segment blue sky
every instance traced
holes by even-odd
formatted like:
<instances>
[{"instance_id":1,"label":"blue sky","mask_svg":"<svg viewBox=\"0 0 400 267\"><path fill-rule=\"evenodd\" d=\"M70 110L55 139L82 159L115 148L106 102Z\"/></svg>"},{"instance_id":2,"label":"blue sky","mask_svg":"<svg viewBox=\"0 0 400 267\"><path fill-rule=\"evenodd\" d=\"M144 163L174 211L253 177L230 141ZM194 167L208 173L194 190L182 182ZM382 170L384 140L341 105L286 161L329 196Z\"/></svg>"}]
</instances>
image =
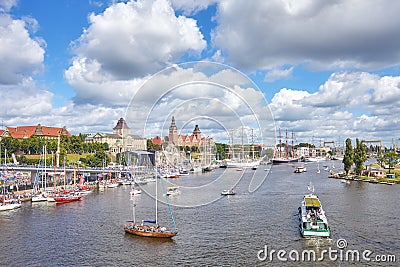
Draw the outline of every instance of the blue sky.
<instances>
[{"instance_id":1,"label":"blue sky","mask_svg":"<svg viewBox=\"0 0 400 267\"><path fill-rule=\"evenodd\" d=\"M294 130L298 142L309 142L313 139L342 142L347 138L382 139L385 145L391 146L392 140L397 144L399 136L400 72L400 19L396 12L400 4L389 0L380 1L340 0L333 1L311 0L230 1L224 0L185 1L181 0L127 1L63 0L0 0L0 93L3 103L0 108L0 118L6 126L33 125L66 126L73 133L109 132L120 117L126 117L134 133L149 135L163 135L173 114L183 131L190 134L192 124L199 124L204 133L222 141L228 130L244 125L250 130L252 118L242 106L250 106L254 116L270 112L267 117L273 119L273 127L268 123L257 125L273 133L278 128ZM188 61L207 61L226 65L219 74L207 77L208 82L222 81L225 90L221 91L191 86L168 92L164 101L153 98L163 85L155 82L161 80L173 87L189 78L203 80L207 72L196 72L194 65L186 66L178 65ZM135 125L138 113L126 113L130 105L149 109L156 105L150 101L157 101L159 123L155 120L149 130ZM140 103L130 100L144 88L148 91ZM238 117L237 121L221 119L230 112ZM169 73L162 71L175 64L181 67ZM254 86L244 81L240 74L245 74ZM199 100L198 96L210 98L207 102ZM183 103L197 103L193 109ZM150 80L153 87L145 86ZM226 92L229 88L238 93Z\"/></svg>"}]
</instances>

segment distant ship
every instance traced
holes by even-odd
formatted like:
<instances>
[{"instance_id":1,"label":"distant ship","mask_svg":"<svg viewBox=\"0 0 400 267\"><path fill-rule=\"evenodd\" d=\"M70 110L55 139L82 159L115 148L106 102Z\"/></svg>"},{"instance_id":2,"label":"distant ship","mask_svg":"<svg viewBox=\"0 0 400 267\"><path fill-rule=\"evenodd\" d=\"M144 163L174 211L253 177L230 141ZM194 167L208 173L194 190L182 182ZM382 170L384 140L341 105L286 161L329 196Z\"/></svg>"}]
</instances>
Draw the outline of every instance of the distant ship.
<instances>
[{"instance_id":1,"label":"distant ship","mask_svg":"<svg viewBox=\"0 0 400 267\"><path fill-rule=\"evenodd\" d=\"M231 168L255 168L259 166L261 161L261 159L257 160L235 160L227 161L226 163L226 167Z\"/></svg>"},{"instance_id":2,"label":"distant ship","mask_svg":"<svg viewBox=\"0 0 400 267\"><path fill-rule=\"evenodd\" d=\"M272 158L271 160L272 164L283 164L296 162L300 162L301 160L301 158L282 158L276 157L278 158Z\"/></svg>"},{"instance_id":3,"label":"distant ship","mask_svg":"<svg viewBox=\"0 0 400 267\"><path fill-rule=\"evenodd\" d=\"M292 131L292 140L291 151L289 151L288 140L288 134L286 129L286 142L284 147L284 151L282 151L283 144L281 138L282 138L281 133L279 128L279 145L276 146L275 150L275 154L274 158L271 159L272 164L283 164L295 162L299 162L303 159L301 157L297 157L289 156L290 154L294 156L294 143L293 145L294 139L294 134Z\"/></svg>"}]
</instances>

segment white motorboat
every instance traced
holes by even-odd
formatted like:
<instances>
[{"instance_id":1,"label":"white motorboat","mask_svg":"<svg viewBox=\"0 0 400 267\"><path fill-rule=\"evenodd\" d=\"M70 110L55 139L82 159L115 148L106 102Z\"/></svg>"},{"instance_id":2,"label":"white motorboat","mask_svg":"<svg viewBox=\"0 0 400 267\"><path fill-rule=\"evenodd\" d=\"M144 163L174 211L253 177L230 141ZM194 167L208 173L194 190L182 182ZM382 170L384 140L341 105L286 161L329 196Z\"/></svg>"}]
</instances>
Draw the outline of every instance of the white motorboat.
<instances>
[{"instance_id":1,"label":"white motorboat","mask_svg":"<svg viewBox=\"0 0 400 267\"><path fill-rule=\"evenodd\" d=\"M180 194L180 191L178 186L171 186L167 188L166 196L167 194L167 196L171 196Z\"/></svg>"},{"instance_id":2,"label":"white motorboat","mask_svg":"<svg viewBox=\"0 0 400 267\"><path fill-rule=\"evenodd\" d=\"M295 168L294 173L302 173L307 171L306 167L304 166L298 166L296 167Z\"/></svg>"},{"instance_id":3,"label":"white motorboat","mask_svg":"<svg viewBox=\"0 0 400 267\"><path fill-rule=\"evenodd\" d=\"M21 203L15 202L16 203L2 202L0 204L0 211L4 211L16 209L21 207L22 206Z\"/></svg>"},{"instance_id":4,"label":"white motorboat","mask_svg":"<svg viewBox=\"0 0 400 267\"><path fill-rule=\"evenodd\" d=\"M226 196L229 195L234 195L237 193L232 189L226 189L222 191L221 194L222 195Z\"/></svg>"}]
</instances>

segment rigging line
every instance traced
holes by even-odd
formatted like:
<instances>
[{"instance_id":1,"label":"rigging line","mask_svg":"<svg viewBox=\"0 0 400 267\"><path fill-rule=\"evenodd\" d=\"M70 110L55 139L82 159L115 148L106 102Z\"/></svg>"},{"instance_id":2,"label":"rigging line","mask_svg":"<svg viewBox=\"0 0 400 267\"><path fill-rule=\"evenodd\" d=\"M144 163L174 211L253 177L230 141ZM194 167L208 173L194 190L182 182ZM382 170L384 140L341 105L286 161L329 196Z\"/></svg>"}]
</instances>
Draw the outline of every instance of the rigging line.
<instances>
[{"instance_id":1,"label":"rigging line","mask_svg":"<svg viewBox=\"0 0 400 267\"><path fill-rule=\"evenodd\" d=\"M177 229L176 223L173 215L172 210L168 201L168 196L169 195L165 194L166 198L166 202L168 207L168 209L170 213L171 218L174 225L174 228ZM164 182L162 177L160 175L160 180L162 180L161 184L162 186L163 192L168 192L165 189L165 187ZM158 179L158 172L156 172L156 179Z\"/></svg>"}]
</instances>

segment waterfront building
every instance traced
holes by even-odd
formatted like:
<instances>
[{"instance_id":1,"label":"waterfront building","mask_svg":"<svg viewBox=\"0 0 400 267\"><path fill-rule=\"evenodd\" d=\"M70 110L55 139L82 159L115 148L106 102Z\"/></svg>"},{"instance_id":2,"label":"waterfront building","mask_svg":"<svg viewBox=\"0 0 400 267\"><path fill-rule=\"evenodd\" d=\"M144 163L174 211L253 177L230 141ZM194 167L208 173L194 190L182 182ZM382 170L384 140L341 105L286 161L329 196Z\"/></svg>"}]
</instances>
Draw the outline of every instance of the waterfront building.
<instances>
[{"instance_id":1,"label":"waterfront building","mask_svg":"<svg viewBox=\"0 0 400 267\"><path fill-rule=\"evenodd\" d=\"M60 136L67 136L71 137L71 135L68 131L65 126L61 128L62 127L56 127L42 126L40 123L35 126L23 126L11 127L7 127L3 130L0 130L0 140L3 138L10 137L18 139L34 137L39 137L45 139L56 139Z\"/></svg>"},{"instance_id":2,"label":"waterfront building","mask_svg":"<svg viewBox=\"0 0 400 267\"><path fill-rule=\"evenodd\" d=\"M140 137L141 136L131 134L131 131L126 122L123 118L120 118L114 128L112 133L104 133L100 132L95 134L88 135L85 139L85 142L89 143L92 142L107 143L109 146L110 152L115 155L119 153L127 151L142 150L147 150L147 142L146 138Z\"/></svg>"},{"instance_id":3,"label":"waterfront building","mask_svg":"<svg viewBox=\"0 0 400 267\"><path fill-rule=\"evenodd\" d=\"M169 134L164 139L165 142L174 144L175 145L180 146L197 147L202 145L204 144L211 145L215 144L213 138L203 137L202 138L201 131L198 125L195 125L195 127L191 135L187 135L179 134L178 132L178 128L177 128L174 116L172 116L171 124L169 128Z\"/></svg>"}]
</instances>

